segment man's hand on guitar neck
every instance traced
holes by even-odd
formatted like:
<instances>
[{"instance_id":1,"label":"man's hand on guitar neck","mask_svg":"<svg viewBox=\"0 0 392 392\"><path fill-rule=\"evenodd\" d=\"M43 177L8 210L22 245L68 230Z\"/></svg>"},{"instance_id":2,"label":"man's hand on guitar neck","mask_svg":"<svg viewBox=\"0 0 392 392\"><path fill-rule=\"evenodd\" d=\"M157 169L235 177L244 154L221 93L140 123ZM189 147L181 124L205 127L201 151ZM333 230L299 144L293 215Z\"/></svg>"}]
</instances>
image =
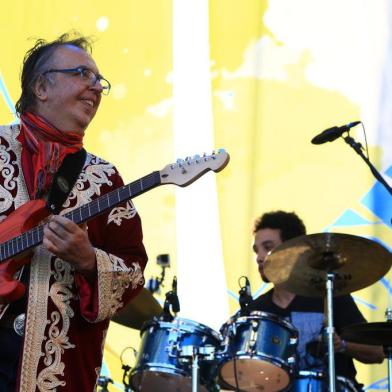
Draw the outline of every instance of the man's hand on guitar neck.
<instances>
[{"instance_id":1,"label":"man's hand on guitar neck","mask_svg":"<svg viewBox=\"0 0 392 392\"><path fill-rule=\"evenodd\" d=\"M45 226L44 231L43 245L51 252L57 256L73 265L77 271L84 275L89 280L93 278L96 272L96 259L94 249L88 237L86 224L79 226L70 220L62 216L53 215Z\"/></svg>"}]
</instances>

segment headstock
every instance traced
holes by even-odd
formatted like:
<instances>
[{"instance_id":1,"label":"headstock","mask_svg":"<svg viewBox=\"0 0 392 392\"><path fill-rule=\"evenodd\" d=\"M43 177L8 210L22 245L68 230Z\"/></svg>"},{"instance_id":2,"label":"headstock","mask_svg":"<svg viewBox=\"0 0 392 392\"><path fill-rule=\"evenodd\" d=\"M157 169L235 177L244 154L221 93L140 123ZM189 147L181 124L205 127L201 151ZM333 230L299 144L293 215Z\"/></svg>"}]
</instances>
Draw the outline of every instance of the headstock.
<instances>
[{"instance_id":1,"label":"headstock","mask_svg":"<svg viewBox=\"0 0 392 392\"><path fill-rule=\"evenodd\" d=\"M201 155L197 155L183 159L178 159L176 163L170 164L166 166L160 171L161 181L162 184L175 184L179 186L184 187L190 184L207 172L210 171L219 172L228 164L230 157L228 153L225 150L221 149L216 152L214 152L210 155L205 154Z\"/></svg>"}]
</instances>

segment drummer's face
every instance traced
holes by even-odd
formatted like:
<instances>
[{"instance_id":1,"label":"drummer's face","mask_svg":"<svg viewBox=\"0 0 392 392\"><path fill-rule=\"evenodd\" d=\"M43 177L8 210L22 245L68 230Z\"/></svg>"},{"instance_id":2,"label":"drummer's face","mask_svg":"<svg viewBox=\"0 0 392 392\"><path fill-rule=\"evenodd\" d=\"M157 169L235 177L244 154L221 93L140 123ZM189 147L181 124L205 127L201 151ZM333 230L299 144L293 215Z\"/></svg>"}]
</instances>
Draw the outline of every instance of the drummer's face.
<instances>
[{"instance_id":1,"label":"drummer's face","mask_svg":"<svg viewBox=\"0 0 392 392\"><path fill-rule=\"evenodd\" d=\"M281 244L282 242L279 229L264 228L257 231L254 237L253 249L256 255L256 259L258 266L259 272L264 282L269 282L265 275L264 276L263 265L266 257L269 252L277 246Z\"/></svg>"}]
</instances>

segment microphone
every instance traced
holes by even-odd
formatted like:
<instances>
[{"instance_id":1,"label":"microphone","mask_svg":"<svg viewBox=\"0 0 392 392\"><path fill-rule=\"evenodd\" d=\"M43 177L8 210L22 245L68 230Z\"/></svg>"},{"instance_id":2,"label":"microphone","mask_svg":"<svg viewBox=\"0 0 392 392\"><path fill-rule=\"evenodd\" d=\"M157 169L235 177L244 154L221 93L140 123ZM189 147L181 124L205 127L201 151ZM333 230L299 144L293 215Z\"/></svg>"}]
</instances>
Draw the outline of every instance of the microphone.
<instances>
[{"instance_id":1,"label":"microphone","mask_svg":"<svg viewBox=\"0 0 392 392\"><path fill-rule=\"evenodd\" d=\"M239 302L241 310L240 312L241 314L245 314L248 312L250 304L254 301L253 300L249 279L245 276L242 277L245 279L245 286L240 287L239 296Z\"/></svg>"},{"instance_id":2,"label":"microphone","mask_svg":"<svg viewBox=\"0 0 392 392\"><path fill-rule=\"evenodd\" d=\"M161 314L159 318L160 321L171 322L175 319L171 312L170 309L176 314L180 311L180 306L179 299L177 293L177 279L178 278L174 277L172 283L172 290L166 293L166 296L163 308L163 312Z\"/></svg>"},{"instance_id":3,"label":"microphone","mask_svg":"<svg viewBox=\"0 0 392 392\"><path fill-rule=\"evenodd\" d=\"M177 291L177 278L175 277L173 278L172 287L172 293L173 291L172 298L172 310L174 313L178 313L180 310L180 305L178 296Z\"/></svg>"},{"instance_id":4,"label":"microphone","mask_svg":"<svg viewBox=\"0 0 392 392\"><path fill-rule=\"evenodd\" d=\"M348 131L352 128L356 126L362 122L360 121L356 121L345 125L338 127L337 126L327 129L316 136L311 140L311 143L317 145L322 144L326 142L331 142L335 140L340 137L343 133Z\"/></svg>"}]
</instances>

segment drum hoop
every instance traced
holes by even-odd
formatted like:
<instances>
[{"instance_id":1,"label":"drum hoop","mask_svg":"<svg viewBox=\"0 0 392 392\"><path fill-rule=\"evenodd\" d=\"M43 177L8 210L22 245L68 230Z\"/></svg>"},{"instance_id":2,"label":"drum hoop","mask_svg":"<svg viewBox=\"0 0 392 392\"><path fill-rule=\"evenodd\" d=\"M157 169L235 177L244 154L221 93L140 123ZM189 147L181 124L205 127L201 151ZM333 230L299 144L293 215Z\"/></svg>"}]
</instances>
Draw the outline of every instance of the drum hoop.
<instances>
[{"instance_id":1,"label":"drum hoop","mask_svg":"<svg viewBox=\"0 0 392 392\"><path fill-rule=\"evenodd\" d=\"M295 332L297 332L297 330L292 323L285 319L280 317L275 314L270 313L262 311L253 311L248 315L250 316L242 316L238 317L233 320L233 323L241 322L241 323L245 321L250 320L253 318L256 319L265 320L265 319L269 320L278 324L280 324L291 330Z\"/></svg>"},{"instance_id":2,"label":"drum hoop","mask_svg":"<svg viewBox=\"0 0 392 392\"><path fill-rule=\"evenodd\" d=\"M298 378L312 377L315 378L320 379L324 378L324 373L319 371L300 370L298 374ZM349 386L352 390L353 392L357 392L358 390L352 380L346 377L337 375L336 378L337 380L342 382Z\"/></svg>"},{"instance_id":3,"label":"drum hoop","mask_svg":"<svg viewBox=\"0 0 392 392\"><path fill-rule=\"evenodd\" d=\"M341 376L337 376L337 380L340 381L341 381L349 385L349 386L353 391L354 392L358 391L354 383L351 379Z\"/></svg>"},{"instance_id":4,"label":"drum hoop","mask_svg":"<svg viewBox=\"0 0 392 392\"><path fill-rule=\"evenodd\" d=\"M183 376L186 377L190 375L187 372L177 368L173 365L169 365L164 363L160 363L154 362L156 363L147 364L133 368L131 371L130 376L131 378L141 372L147 372L145 371L155 372L169 373L173 375ZM162 370L165 370L165 372L162 372Z\"/></svg>"},{"instance_id":5,"label":"drum hoop","mask_svg":"<svg viewBox=\"0 0 392 392\"><path fill-rule=\"evenodd\" d=\"M222 341L222 337L218 332L207 326L203 324L189 319L177 317L171 322L166 321L162 321L156 318L152 319L144 325L140 333L143 334L145 330L155 326L164 327L167 329L174 328L184 332L203 332L207 335L213 336L219 343ZM189 331L193 326L196 331Z\"/></svg>"},{"instance_id":6,"label":"drum hoop","mask_svg":"<svg viewBox=\"0 0 392 392\"><path fill-rule=\"evenodd\" d=\"M232 362L234 359L237 361L244 359L252 359L257 360L264 359L268 360L266 362L272 363L282 369L287 370L289 374L292 374L294 371L293 367L292 367L284 361L280 359L268 354L262 353L262 355L256 354L258 355L240 354L239 354L233 357L223 356L222 355L222 359L219 364L219 372L221 371L222 365L231 360Z\"/></svg>"}]
</instances>

